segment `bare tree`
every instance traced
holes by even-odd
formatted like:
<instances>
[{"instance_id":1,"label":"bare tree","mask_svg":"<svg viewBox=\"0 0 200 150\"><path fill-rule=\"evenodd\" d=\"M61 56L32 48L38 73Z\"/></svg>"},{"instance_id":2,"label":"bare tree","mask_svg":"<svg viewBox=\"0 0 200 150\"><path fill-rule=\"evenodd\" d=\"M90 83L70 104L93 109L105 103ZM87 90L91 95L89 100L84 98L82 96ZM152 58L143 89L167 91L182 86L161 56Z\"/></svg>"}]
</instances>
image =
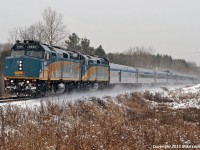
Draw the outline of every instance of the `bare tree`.
<instances>
[{"instance_id":1,"label":"bare tree","mask_svg":"<svg viewBox=\"0 0 200 150\"><path fill-rule=\"evenodd\" d=\"M44 30L43 25L41 21L39 21L36 23L31 25L30 27L26 28L26 30L23 30L24 35L23 38L24 40L24 38L32 40L40 41L41 42L45 42L44 35Z\"/></svg>"},{"instance_id":2,"label":"bare tree","mask_svg":"<svg viewBox=\"0 0 200 150\"><path fill-rule=\"evenodd\" d=\"M40 21L38 21L38 22L34 24L35 28L35 32L34 37L35 35L35 40L45 43L45 39L44 36L45 38L44 34L44 30L43 23Z\"/></svg>"},{"instance_id":3,"label":"bare tree","mask_svg":"<svg viewBox=\"0 0 200 150\"><path fill-rule=\"evenodd\" d=\"M15 28L14 29L10 31L10 35L9 42L11 43L15 43L16 40L20 40L21 42L21 40L30 39L36 40L36 38L35 33L37 29L35 25L31 25L31 26L27 28L28 27L21 28L23 27Z\"/></svg>"},{"instance_id":4,"label":"bare tree","mask_svg":"<svg viewBox=\"0 0 200 150\"><path fill-rule=\"evenodd\" d=\"M20 36L19 34L20 40L28 39L32 39L30 37L30 32L29 28L25 27L24 28L20 28L19 31Z\"/></svg>"},{"instance_id":5,"label":"bare tree","mask_svg":"<svg viewBox=\"0 0 200 150\"><path fill-rule=\"evenodd\" d=\"M37 40L36 32L37 28L35 24L32 24L27 30L27 34L28 38L33 40Z\"/></svg>"},{"instance_id":6,"label":"bare tree","mask_svg":"<svg viewBox=\"0 0 200 150\"><path fill-rule=\"evenodd\" d=\"M63 17L61 14L57 13L57 11L52 9L53 8L49 7L42 12L42 18L43 20L31 25L32 26L27 27L23 27L15 28L14 29L10 31L10 35L9 42L13 43L17 40L27 40L27 39L40 41L41 42L46 43L50 45L60 44L64 44L64 39L67 37L68 33L65 26L62 21Z\"/></svg>"},{"instance_id":7,"label":"bare tree","mask_svg":"<svg viewBox=\"0 0 200 150\"><path fill-rule=\"evenodd\" d=\"M62 18L63 20L63 16L62 15L57 13L56 10L54 10L50 7L46 9L42 12L43 22L43 26L45 42L51 45L54 45L61 42L62 41L67 37L66 27L63 23Z\"/></svg>"},{"instance_id":8,"label":"bare tree","mask_svg":"<svg viewBox=\"0 0 200 150\"><path fill-rule=\"evenodd\" d=\"M20 37L18 36L20 35L19 32L19 28L15 28L11 30L10 29L9 36L10 36L9 39L9 43L15 43L16 40L19 40Z\"/></svg>"}]
</instances>

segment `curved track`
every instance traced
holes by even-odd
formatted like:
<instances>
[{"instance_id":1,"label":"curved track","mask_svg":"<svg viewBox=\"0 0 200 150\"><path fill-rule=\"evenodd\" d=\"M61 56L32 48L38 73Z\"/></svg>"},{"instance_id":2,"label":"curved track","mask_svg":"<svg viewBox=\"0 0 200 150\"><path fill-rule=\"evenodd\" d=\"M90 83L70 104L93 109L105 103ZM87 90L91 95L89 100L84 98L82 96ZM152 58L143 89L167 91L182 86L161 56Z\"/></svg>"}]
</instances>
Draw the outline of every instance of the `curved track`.
<instances>
[{"instance_id":1,"label":"curved track","mask_svg":"<svg viewBox=\"0 0 200 150\"><path fill-rule=\"evenodd\" d=\"M22 97L13 96L9 97L0 97L0 103L14 102L17 101L23 101L31 99L30 97L24 96Z\"/></svg>"}]
</instances>

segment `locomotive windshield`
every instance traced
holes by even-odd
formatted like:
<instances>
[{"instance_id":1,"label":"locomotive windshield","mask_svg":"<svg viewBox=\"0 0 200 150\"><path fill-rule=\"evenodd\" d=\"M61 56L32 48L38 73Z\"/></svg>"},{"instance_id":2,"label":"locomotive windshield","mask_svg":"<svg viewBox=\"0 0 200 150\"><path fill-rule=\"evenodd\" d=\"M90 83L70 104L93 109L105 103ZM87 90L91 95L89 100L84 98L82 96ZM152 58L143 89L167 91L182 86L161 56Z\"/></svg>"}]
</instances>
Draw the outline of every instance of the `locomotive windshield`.
<instances>
[{"instance_id":1,"label":"locomotive windshield","mask_svg":"<svg viewBox=\"0 0 200 150\"><path fill-rule=\"evenodd\" d=\"M27 51L26 50L26 55L32 57L40 58L44 58L44 53L40 51L32 51L34 50L30 51L31 50Z\"/></svg>"},{"instance_id":2,"label":"locomotive windshield","mask_svg":"<svg viewBox=\"0 0 200 150\"><path fill-rule=\"evenodd\" d=\"M25 51L21 50L15 51L17 50L12 50L11 52L11 56L15 57L16 56L24 56L25 55Z\"/></svg>"},{"instance_id":3,"label":"locomotive windshield","mask_svg":"<svg viewBox=\"0 0 200 150\"><path fill-rule=\"evenodd\" d=\"M11 56L15 57L18 56L26 56L38 58L43 59L44 57L44 52L40 45L38 44L29 44L17 43L19 44L15 44L12 49L11 52Z\"/></svg>"}]
</instances>

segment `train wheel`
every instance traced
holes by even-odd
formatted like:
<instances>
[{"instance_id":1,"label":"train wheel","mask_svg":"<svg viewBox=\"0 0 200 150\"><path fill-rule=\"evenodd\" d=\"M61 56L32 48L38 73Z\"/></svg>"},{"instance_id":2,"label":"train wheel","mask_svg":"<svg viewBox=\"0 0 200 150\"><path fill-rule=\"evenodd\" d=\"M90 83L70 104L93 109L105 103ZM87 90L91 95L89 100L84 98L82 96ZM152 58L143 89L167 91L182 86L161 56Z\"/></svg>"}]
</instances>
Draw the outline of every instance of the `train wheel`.
<instances>
[{"instance_id":1,"label":"train wheel","mask_svg":"<svg viewBox=\"0 0 200 150\"><path fill-rule=\"evenodd\" d=\"M65 87L67 86L63 83L56 83L52 84L52 92L51 93L53 94L58 93L58 94L66 92L65 91Z\"/></svg>"},{"instance_id":2,"label":"train wheel","mask_svg":"<svg viewBox=\"0 0 200 150\"><path fill-rule=\"evenodd\" d=\"M92 91L97 91L99 88L99 84L98 83L94 83L94 84L90 86L89 90Z\"/></svg>"},{"instance_id":3,"label":"train wheel","mask_svg":"<svg viewBox=\"0 0 200 150\"><path fill-rule=\"evenodd\" d=\"M63 92L71 92L73 88L73 87L72 83L65 83L65 91Z\"/></svg>"},{"instance_id":4,"label":"train wheel","mask_svg":"<svg viewBox=\"0 0 200 150\"><path fill-rule=\"evenodd\" d=\"M65 91L65 84L63 83L61 83L56 86L58 86L57 89L58 89L57 92L60 93L64 93Z\"/></svg>"},{"instance_id":5,"label":"train wheel","mask_svg":"<svg viewBox=\"0 0 200 150\"><path fill-rule=\"evenodd\" d=\"M58 84L54 83L53 83L51 87L51 93L55 94L58 90Z\"/></svg>"}]
</instances>

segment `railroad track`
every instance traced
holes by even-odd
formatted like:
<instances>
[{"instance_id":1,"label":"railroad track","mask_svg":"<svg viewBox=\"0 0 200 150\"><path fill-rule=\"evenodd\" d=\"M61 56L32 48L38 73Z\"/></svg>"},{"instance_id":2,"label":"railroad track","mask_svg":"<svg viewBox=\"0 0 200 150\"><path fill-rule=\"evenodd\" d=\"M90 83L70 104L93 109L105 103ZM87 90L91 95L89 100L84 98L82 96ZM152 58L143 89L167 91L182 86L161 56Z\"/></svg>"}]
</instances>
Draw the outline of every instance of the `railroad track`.
<instances>
[{"instance_id":1,"label":"railroad track","mask_svg":"<svg viewBox=\"0 0 200 150\"><path fill-rule=\"evenodd\" d=\"M25 101L30 99L31 98L26 96L20 97L16 97L18 96L14 97L0 97L0 103L14 102L17 101Z\"/></svg>"}]
</instances>

